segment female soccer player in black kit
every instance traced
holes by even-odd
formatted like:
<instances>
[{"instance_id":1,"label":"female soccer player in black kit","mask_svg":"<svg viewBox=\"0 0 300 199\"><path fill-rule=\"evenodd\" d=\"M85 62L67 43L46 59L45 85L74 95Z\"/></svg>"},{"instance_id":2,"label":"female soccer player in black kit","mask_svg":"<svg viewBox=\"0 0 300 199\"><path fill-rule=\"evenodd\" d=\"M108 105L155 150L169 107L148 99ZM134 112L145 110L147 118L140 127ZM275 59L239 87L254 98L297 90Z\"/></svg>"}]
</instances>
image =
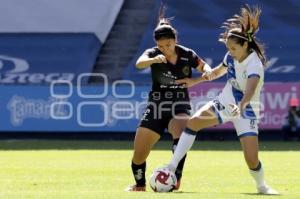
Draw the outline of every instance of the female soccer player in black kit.
<instances>
[{"instance_id":1,"label":"female soccer player in black kit","mask_svg":"<svg viewBox=\"0 0 300 199\"><path fill-rule=\"evenodd\" d=\"M146 185L145 175L146 167L146 159L155 143L159 140L166 128L172 134L173 140L173 151L174 151L180 136L186 125L186 122L189 117L191 108L189 100L189 96L187 88L183 85L179 85L175 84L175 80L190 77L192 73L192 67L203 73L202 77L205 79L210 79L211 67L202 60L193 50L177 44L177 31L171 25L168 19L164 18L164 8L161 8L159 22L153 33L156 46L145 51L138 59L135 66L139 69L151 67L152 81L152 89L150 93L146 110L137 129L134 142L134 152L131 166L136 184L130 186L125 189L127 191L146 191ZM178 182L175 188L178 191L185 159L185 155L180 162L175 172Z\"/></svg>"}]
</instances>

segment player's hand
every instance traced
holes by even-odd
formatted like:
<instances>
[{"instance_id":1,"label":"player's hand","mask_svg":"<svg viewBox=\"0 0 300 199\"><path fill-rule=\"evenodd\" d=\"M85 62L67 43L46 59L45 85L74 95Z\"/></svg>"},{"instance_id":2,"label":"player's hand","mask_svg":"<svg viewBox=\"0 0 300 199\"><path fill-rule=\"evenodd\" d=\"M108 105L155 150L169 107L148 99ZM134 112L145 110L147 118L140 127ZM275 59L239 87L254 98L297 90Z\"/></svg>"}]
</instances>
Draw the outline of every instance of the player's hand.
<instances>
[{"instance_id":1,"label":"player's hand","mask_svg":"<svg viewBox=\"0 0 300 199\"><path fill-rule=\"evenodd\" d=\"M214 73L213 73L211 68L206 69L204 72L203 71L202 77L205 81L209 81L213 80L215 76Z\"/></svg>"},{"instance_id":2,"label":"player's hand","mask_svg":"<svg viewBox=\"0 0 300 199\"><path fill-rule=\"evenodd\" d=\"M238 117L240 114L240 109L238 105L234 104L229 104L229 105L231 109L231 113L233 117Z\"/></svg>"},{"instance_id":3,"label":"player's hand","mask_svg":"<svg viewBox=\"0 0 300 199\"><path fill-rule=\"evenodd\" d=\"M186 88L191 87L198 83L195 79L191 78L183 78L185 79L180 79L175 81L175 83L182 86Z\"/></svg>"},{"instance_id":4,"label":"player's hand","mask_svg":"<svg viewBox=\"0 0 300 199\"><path fill-rule=\"evenodd\" d=\"M247 106L249 102L246 102L242 99L240 103L239 104L240 111L242 116L243 116L244 112L245 111Z\"/></svg>"},{"instance_id":5,"label":"player's hand","mask_svg":"<svg viewBox=\"0 0 300 199\"><path fill-rule=\"evenodd\" d=\"M167 63L167 60L165 56L163 55L158 55L153 58L153 63Z\"/></svg>"}]
</instances>

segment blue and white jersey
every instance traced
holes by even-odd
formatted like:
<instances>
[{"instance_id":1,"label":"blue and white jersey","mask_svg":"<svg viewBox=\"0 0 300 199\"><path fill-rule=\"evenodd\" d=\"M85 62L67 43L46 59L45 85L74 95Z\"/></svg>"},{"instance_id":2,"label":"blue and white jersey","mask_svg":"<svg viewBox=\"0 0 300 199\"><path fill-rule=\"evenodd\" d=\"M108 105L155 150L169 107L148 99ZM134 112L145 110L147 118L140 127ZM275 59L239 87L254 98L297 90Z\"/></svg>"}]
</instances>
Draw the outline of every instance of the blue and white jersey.
<instances>
[{"instance_id":1,"label":"blue and white jersey","mask_svg":"<svg viewBox=\"0 0 300 199\"><path fill-rule=\"evenodd\" d=\"M227 67L228 72L227 73L227 81L226 85L222 91L218 98L222 104L226 105L232 103L239 105L239 104L242 99L245 92L246 88L247 79L251 77L255 76L259 77L259 82L253 96L250 101L249 105L246 107L245 112L241 115L245 118L254 119L259 119L260 103L260 93L263 86L264 80L264 68L262 63L259 57L254 50L246 59L241 62L239 62L232 57L228 51L225 56L223 61L223 65Z\"/></svg>"}]
</instances>

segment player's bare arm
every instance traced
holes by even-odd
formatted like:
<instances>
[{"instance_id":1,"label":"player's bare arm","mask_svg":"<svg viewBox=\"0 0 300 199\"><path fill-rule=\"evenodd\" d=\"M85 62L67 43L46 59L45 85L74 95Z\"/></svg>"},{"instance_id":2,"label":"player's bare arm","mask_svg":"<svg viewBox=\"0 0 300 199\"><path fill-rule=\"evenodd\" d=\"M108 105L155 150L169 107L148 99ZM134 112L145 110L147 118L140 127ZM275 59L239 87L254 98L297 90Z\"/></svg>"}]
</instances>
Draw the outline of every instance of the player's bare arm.
<instances>
[{"instance_id":1,"label":"player's bare arm","mask_svg":"<svg viewBox=\"0 0 300 199\"><path fill-rule=\"evenodd\" d=\"M167 63L167 60L165 56L163 55L158 55L152 58L151 58L147 55L143 54L143 55L139 57L136 63L136 67L139 69L143 69L148 67L155 63Z\"/></svg>"},{"instance_id":2,"label":"player's bare arm","mask_svg":"<svg viewBox=\"0 0 300 199\"><path fill-rule=\"evenodd\" d=\"M256 89L259 82L259 77L250 77L252 78L248 78L246 85L246 89L244 95L244 96L241 101L240 104L240 110L242 113L242 111L247 105L250 101L254 94Z\"/></svg>"}]
</instances>

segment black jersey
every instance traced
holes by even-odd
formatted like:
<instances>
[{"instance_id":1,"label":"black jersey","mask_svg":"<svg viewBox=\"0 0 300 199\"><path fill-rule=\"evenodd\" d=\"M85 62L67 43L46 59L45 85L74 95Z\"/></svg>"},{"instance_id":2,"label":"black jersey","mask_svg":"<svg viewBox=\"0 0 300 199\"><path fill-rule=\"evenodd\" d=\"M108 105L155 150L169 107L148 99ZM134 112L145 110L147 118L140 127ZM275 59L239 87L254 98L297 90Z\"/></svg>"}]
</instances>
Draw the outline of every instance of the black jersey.
<instances>
[{"instance_id":1,"label":"black jersey","mask_svg":"<svg viewBox=\"0 0 300 199\"><path fill-rule=\"evenodd\" d=\"M175 80L180 79L186 78L190 78L192 74L192 68L196 68L201 62L203 62L201 58L192 50L183 46L176 45L175 49L177 54L177 60L175 65L169 62L165 63L157 63L151 65L151 72L153 84L152 85L152 89L151 93L156 93L158 92L162 94L160 101L164 101L165 97L163 95L167 92L173 92L173 98L175 101L182 100L186 101L189 100L187 88L185 88L179 85L175 84ZM151 58L152 58L163 53L156 47L145 50L144 54ZM153 97L153 96L149 95L151 102ZM179 92L185 95L178 95Z\"/></svg>"}]
</instances>

